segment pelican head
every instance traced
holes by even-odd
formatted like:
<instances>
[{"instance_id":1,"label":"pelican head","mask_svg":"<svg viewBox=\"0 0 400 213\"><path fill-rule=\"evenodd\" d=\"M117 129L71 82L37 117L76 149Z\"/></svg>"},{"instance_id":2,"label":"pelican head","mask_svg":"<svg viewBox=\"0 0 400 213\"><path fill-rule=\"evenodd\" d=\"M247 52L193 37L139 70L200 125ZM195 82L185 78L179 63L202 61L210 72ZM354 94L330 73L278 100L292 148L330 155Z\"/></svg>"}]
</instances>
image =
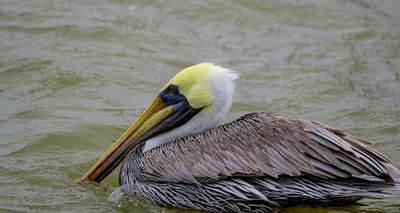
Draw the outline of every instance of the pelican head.
<instances>
[{"instance_id":1,"label":"pelican head","mask_svg":"<svg viewBox=\"0 0 400 213\"><path fill-rule=\"evenodd\" d=\"M94 181L99 182L115 169L128 153L139 145L143 144L142 151L145 152L175 139L213 127L220 123L230 107L232 102L234 87L234 80L238 78L237 74L230 70L210 63L203 63L186 68L181 71L170 80L161 90L154 100L119 139L113 144L83 177L81 181Z\"/></svg>"}]
</instances>

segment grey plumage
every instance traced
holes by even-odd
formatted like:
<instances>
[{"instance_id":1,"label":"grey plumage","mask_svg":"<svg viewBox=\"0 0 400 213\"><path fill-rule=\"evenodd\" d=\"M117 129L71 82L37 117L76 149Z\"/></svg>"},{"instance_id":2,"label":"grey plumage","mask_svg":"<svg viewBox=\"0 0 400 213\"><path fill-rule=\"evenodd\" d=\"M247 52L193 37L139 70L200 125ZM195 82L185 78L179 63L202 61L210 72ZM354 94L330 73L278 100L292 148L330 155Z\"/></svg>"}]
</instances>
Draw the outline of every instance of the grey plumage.
<instances>
[{"instance_id":1,"label":"grey plumage","mask_svg":"<svg viewBox=\"0 0 400 213\"><path fill-rule=\"evenodd\" d=\"M176 140L142 153L140 146L131 151L125 160L120 173L120 183L124 192L160 205L223 212L248 212L252 211L268 212L301 202L323 204L353 202L362 198L384 194L386 190L392 187L394 176L399 172L391 161L368 146L365 142L340 131L320 123L277 114L261 112L248 114L232 122ZM355 177L361 175L374 176L385 181L362 179Z\"/></svg>"},{"instance_id":2,"label":"grey plumage","mask_svg":"<svg viewBox=\"0 0 400 213\"><path fill-rule=\"evenodd\" d=\"M300 204L333 205L342 206L366 197L373 198L379 198L388 194L384 191L393 187L388 183L376 180L372 181L354 177L346 179L341 178L335 179L323 179L315 177L290 177L285 175L278 178L264 177L251 178L241 177L230 178L220 181L205 183L200 185L192 184L170 183L141 182L132 177L129 182L123 184L121 190L125 193L151 202L160 206L197 209L202 210L220 212L271 212L282 208Z\"/></svg>"}]
</instances>

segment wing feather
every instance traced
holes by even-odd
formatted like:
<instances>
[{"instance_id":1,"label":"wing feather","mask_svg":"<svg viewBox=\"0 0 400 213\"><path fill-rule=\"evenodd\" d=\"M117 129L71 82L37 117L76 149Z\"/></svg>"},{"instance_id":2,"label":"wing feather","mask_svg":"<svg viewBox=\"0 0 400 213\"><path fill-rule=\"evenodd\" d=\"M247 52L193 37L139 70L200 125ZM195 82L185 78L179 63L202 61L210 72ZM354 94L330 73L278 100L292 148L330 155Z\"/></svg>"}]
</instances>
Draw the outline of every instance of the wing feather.
<instances>
[{"instance_id":1,"label":"wing feather","mask_svg":"<svg viewBox=\"0 0 400 213\"><path fill-rule=\"evenodd\" d=\"M385 157L366 145L366 142L355 138L343 132L320 123L273 113L260 112L246 115L233 122L182 138L170 142L143 153L139 150L133 166L137 176L145 181L193 183L197 184L208 181L214 181L233 176L269 176L277 178L281 175L298 176L309 175L331 179L362 175L371 175L385 180L392 183L394 175L400 173L395 165Z\"/></svg>"}]
</instances>

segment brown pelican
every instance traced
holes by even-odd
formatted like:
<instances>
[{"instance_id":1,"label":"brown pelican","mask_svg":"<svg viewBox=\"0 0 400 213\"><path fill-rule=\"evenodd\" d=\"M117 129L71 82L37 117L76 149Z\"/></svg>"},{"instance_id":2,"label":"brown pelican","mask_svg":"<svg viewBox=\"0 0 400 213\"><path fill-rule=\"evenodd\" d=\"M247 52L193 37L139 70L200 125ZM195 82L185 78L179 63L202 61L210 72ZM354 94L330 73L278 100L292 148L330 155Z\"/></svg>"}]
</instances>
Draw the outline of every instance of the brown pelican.
<instances>
[{"instance_id":1,"label":"brown pelican","mask_svg":"<svg viewBox=\"0 0 400 213\"><path fill-rule=\"evenodd\" d=\"M379 196L396 187L394 176L400 172L391 161L367 145L367 143L344 132L318 122L269 112L261 112L248 114L232 122L219 125L231 106L235 80L238 76L234 71L209 63L203 63L183 69L164 86L154 100L127 130L82 178L82 182L91 181L100 182L124 160L119 178L121 192L162 206L195 209L220 212L269 212L285 207L302 203L322 205L342 205L351 203L363 198ZM360 176L369 176L375 179L367 179Z\"/></svg>"}]
</instances>

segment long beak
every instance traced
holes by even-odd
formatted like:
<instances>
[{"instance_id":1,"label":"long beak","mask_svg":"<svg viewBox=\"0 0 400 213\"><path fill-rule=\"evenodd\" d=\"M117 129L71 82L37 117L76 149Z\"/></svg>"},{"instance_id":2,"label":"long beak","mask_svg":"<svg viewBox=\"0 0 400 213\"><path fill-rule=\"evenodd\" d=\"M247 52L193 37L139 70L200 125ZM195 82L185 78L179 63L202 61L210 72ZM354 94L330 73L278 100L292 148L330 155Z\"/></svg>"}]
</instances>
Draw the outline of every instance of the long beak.
<instances>
[{"instance_id":1,"label":"long beak","mask_svg":"<svg viewBox=\"0 0 400 213\"><path fill-rule=\"evenodd\" d=\"M91 168L82 178L80 182L84 182L93 181L100 182L112 172L126 156L139 142L143 141L143 135L151 129L171 115L174 111L173 106L169 106L165 107L163 102L160 97L157 97L150 106L145 109L145 110L128 129L103 155Z\"/></svg>"}]
</instances>

